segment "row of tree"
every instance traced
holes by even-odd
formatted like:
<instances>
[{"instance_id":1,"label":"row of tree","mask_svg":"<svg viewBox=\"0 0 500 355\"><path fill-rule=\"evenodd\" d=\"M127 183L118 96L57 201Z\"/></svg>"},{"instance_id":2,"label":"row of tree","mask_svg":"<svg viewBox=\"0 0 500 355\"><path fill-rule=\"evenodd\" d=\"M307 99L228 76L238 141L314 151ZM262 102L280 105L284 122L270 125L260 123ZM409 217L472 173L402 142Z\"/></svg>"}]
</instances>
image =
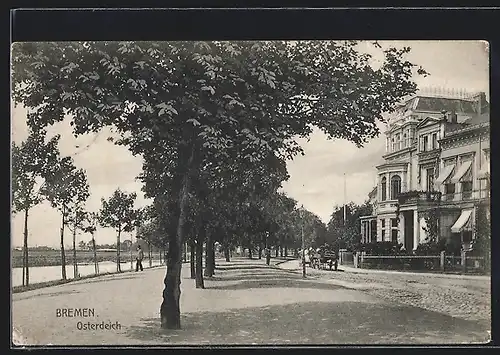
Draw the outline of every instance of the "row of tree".
<instances>
[{"instance_id":1,"label":"row of tree","mask_svg":"<svg viewBox=\"0 0 500 355\"><path fill-rule=\"evenodd\" d=\"M293 202L277 191L288 176L285 162L303 151L294 138L308 137L316 126L333 139L346 139L360 146L379 133L376 123L403 97L416 91L416 85L412 79L415 65L403 59L409 48L382 48L384 61L378 69L371 67L371 55L358 52L356 41L259 41L206 42L120 42L18 43L13 46L13 99L33 110L28 119L29 126L38 129L58 122L70 114L75 135L99 131L106 126L113 126L121 136L115 143L127 146L133 154L143 156L143 192L155 202L144 221L152 224L151 230L162 231L154 238L166 238L169 252L160 315L162 328L180 328L181 247L186 242L196 251L196 284L202 288L201 261L203 242L207 247L207 275L213 274L213 247L215 240L225 247L238 243L247 247L287 241L297 225L293 221L306 215L295 208Z\"/></svg>"},{"instance_id":2,"label":"row of tree","mask_svg":"<svg viewBox=\"0 0 500 355\"><path fill-rule=\"evenodd\" d=\"M21 144L12 143L12 213L24 213L23 268L23 285L29 285L29 265L28 230L29 213L31 209L45 201L50 202L51 206L59 211L61 217L60 240L62 280L66 280L65 230L69 229L73 237L73 259L74 277L78 277L76 236L79 231L91 234L92 248L94 252L95 268L97 273L97 266L96 247L94 235L98 226L115 228L117 232L117 270L120 271L120 237L122 232L132 232L140 219L141 209L134 209L136 193L127 193L117 189L108 200L102 199L100 212L89 212L85 210L85 204L90 195L89 187L85 171L76 167L71 156L61 156L58 149L59 135L47 140L45 130L31 128L29 136Z\"/></svg>"}]
</instances>

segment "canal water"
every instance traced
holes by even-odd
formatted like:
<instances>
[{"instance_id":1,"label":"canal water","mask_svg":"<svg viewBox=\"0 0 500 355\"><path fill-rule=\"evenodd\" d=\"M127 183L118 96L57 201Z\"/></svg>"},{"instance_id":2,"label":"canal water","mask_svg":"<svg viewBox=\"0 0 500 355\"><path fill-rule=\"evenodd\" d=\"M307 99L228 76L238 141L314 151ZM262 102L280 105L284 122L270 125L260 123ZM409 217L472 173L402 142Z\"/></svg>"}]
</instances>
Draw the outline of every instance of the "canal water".
<instances>
[{"instance_id":1,"label":"canal water","mask_svg":"<svg viewBox=\"0 0 500 355\"><path fill-rule=\"evenodd\" d=\"M29 280L31 284L60 280L62 279L61 265L57 266L31 267L29 269ZM11 271L12 286L22 286L22 267L11 268ZM99 262L99 273L103 273L116 272L116 262L110 261ZM93 275L95 272L94 264L78 264L78 271L81 276ZM73 265L66 265L66 274L68 279L73 279L74 277ZM131 264L129 260L128 262L121 262L121 270L126 271L131 269ZM149 268L149 260L145 259L143 262L143 268ZM152 260L152 265L156 266L160 265L159 260ZM135 269L135 261L133 266Z\"/></svg>"}]
</instances>

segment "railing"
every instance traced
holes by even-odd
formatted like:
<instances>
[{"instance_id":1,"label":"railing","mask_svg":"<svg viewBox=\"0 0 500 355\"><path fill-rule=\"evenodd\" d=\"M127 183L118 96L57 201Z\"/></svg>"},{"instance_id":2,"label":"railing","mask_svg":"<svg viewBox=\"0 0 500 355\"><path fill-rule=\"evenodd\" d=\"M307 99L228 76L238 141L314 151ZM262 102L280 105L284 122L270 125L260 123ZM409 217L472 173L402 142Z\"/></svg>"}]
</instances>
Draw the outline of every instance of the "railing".
<instances>
[{"instance_id":1,"label":"railing","mask_svg":"<svg viewBox=\"0 0 500 355\"><path fill-rule=\"evenodd\" d=\"M442 200L447 202L454 201L466 201L476 199L484 199L489 198L490 193L490 189L483 189L479 190L475 190L458 192L443 194L442 196Z\"/></svg>"},{"instance_id":2,"label":"railing","mask_svg":"<svg viewBox=\"0 0 500 355\"><path fill-rule=\"evenodd\" d=\"M407 192L403 192L398 195L398 203L401 205L414 202L438 202L441 198L441 193L438 191L409 191Z\"/></svg>"},{"instance_id":3,"label":"railing","mask_svg":"<svg viewBox=\"0 0 500 355\"><path fill-rule=\"evenodd\" d=\"M468 256L466 252L459 256L446 255L443 251L440 255L367 255L363 253L357 253L354 257L354 263L355 267L363 268L406 271L450 272L469 273L489 273L490 269L489 258L474 256Z\"/></svg>"}]
</instances>

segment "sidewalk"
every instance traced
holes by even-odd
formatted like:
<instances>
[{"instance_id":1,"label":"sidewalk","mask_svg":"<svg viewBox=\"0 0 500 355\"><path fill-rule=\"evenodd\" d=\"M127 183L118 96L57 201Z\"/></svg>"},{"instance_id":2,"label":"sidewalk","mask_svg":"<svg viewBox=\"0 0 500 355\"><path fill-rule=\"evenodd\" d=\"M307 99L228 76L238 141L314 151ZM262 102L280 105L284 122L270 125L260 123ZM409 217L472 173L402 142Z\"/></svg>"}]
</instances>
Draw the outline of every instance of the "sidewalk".
<instances>
[{"instance_id":1,"label":"sidewalk","mask_svg":"<svg viewBox=\"0 0 500 355\"><path fill-rule=\"evenodd\" d=\"M435 278L457 279L464 280L491 280L491 276L475 275L466 275L450 274L442 273L420 272L412 272L392 270L367 269L361 268L355 268L351 266L345 265L339 265L338 268L339 270L350 273L365 274L379 274L405 276L427 276ZM288 270L297 270L295 271L303 270L299 260L291 260L288 262L282 262L275 264L280 268ZM306 267L308 271L312 269L308 264ZM330 272L329 270L325 270L325 272ZM320 269L315 271L321 271Z\"/></svg>"},{"instance_id":2,"label":"sidewalk","mask_svg":"<svg viewBox=\"0 0 500 355\"><path fill-rule=\"evenodd\" d=\"M189 265L183 266L181 289L181 330L164 330L160 328L159 309L161 303L165 269L148 269L143 272L111 275L101 278L77 281L73 283L12 295L12 323L17 333L34 345L150 345L267 344L429 344L484 342L488 328L483 323L454 318L441 313L385 300L366 293L311 278L303 279L299 273L287 272L274 265L265 266L265 260L234 258L229 263L219 259L214 277L205 279L205 289L196 289L194 280L190 279ZM92 316L66 317L57 316L62 308L69 309L92 310ZM85 330L81 325L92 324L120 324L120 329Z\"/></svg>"},{"instance_id":3,"label":"sidewalk","mask_svg":"<svg viewBox=\"0 0 500 355\"><path fill-rule=\"evenodd\" d=\"M344 265L339 265L339 269L341 269L347 272L360 273L371 273L378 274L376 273L387 274L407 275L418 276L425 276L443 278L454 278L466 280L468 279L473 280L490 280L492 276L476 275L470 275L448 274L444 273L424 272L412 272L392 270L383 270L373 269L355 268L350 266Z\"/></svg>"}]
</instances>

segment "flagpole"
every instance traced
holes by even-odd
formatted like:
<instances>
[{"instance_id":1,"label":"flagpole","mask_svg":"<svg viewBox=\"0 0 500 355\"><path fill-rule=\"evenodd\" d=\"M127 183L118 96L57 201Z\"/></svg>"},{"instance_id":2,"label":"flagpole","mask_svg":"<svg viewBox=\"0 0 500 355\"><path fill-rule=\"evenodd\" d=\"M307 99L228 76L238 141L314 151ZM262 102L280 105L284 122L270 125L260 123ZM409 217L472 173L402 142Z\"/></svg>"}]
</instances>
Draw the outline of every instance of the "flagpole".
<instances>
[{"instance_id":1,"label":"flagpole","mask_svg":"<svg viewBox=\"0 0 500 355\"><path fill-rule=\"evenodd\" d=\"M344 171L344 197L343 220L344 227L346 223L346 205L347 201L346 194L346 175Z\"/></svg>"}]
</instances>

